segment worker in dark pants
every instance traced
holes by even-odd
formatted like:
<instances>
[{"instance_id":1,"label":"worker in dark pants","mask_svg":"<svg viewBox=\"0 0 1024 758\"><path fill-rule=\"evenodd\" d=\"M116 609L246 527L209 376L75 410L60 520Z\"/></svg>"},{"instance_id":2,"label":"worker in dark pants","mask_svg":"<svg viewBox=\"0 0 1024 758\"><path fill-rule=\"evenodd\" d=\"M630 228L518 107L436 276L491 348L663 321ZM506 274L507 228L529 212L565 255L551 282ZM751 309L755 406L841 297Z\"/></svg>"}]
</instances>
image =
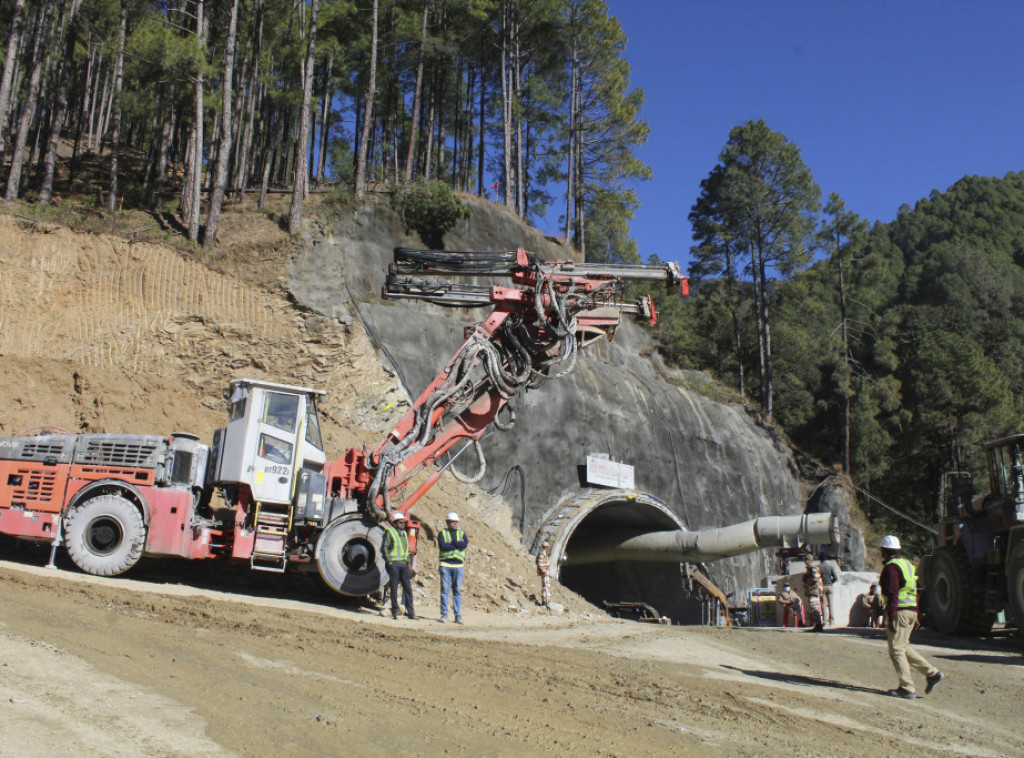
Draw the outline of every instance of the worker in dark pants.
<instances>
[{"instance_id":1,"label":"worker in dark pants","mask_svg":"<svg viewBox=\"0 0 1024 758\"><path fill-rule=\"evenodd\" d=\"M926 695L943 679L943 673L910 646L910 636L916 625L918 615L916 574L913 564L901 556L901 543L897 537L888 534L880 542L884 565L879 582L885 605L885 617L889 654L899 680L899 688L888 690L887 695L909 699L916 699L915 687L912 677L912 668L926 676Z\"/></svg>"},{"instance_id":2,"label":"worker in dark pants","mask_svg":"<svg viewBox=\"0 0 1024 758\"><path fill-rule=\"evenodd\" d=\"M406 530L406 515L396 510L391 516L392 524L383 523L384 535L382 550L391 586L391 617L397 619L399 614L398 589L401 585L406 615L409 619L416 620L411 582L409 542Z\"/></svg>"}]
</instances>

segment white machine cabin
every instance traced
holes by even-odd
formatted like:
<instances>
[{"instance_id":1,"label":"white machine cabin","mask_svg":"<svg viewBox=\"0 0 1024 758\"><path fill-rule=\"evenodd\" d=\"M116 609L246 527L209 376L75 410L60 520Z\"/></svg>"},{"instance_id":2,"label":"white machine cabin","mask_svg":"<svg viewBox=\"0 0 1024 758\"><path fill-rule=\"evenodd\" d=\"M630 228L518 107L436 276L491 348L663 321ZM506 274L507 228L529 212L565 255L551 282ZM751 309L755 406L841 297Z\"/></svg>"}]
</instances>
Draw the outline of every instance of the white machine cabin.
<instances>
[{"instance_id":1,"label":"white machine cabin","mask_svg":"<svg viewBox=\"0 0 1024 758\"><path fill-rule=\"evenodd\" d=\"M326 462L316 409L317 398L326 394L320 390L248 379L239 379L231 382L229 389L229 423L224 431L217 481L222 484L238 484L248 486L256 502L268 504L290 504L294 501L301 472L321 473Z\"/></svg>"}]
</instances>

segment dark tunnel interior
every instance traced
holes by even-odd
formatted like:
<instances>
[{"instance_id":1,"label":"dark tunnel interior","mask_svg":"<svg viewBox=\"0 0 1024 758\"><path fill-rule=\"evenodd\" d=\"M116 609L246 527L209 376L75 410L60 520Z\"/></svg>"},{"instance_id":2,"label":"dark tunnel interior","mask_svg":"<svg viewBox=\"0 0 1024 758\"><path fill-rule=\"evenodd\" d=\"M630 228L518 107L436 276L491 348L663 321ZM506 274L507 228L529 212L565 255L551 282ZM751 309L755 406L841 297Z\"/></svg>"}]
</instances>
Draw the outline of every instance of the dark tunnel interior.
<instances>
[{"instance_id":1,"label":"dark tunnel interior","mask_svg":"<svg viewBox=\"0 0 1024 758\"><path fill-rule=\"evenodd\" d=\"M643 603L654 608L659 616L666 616L674 623L701 623L701 604L699 599L691 599L684 588L680 564L660 562L616 561L578 565L562 565L559 575L560 582L598 607L607 608L606 603L619 604ZM664 512L647 504L623 500L600 505L587 515L571 534L564 550L565 556L610 532L661 531L679 528L679 524ZM628 607L620 605L612 609L625 618L635 617Z\"/></svg>"}]
</instances>

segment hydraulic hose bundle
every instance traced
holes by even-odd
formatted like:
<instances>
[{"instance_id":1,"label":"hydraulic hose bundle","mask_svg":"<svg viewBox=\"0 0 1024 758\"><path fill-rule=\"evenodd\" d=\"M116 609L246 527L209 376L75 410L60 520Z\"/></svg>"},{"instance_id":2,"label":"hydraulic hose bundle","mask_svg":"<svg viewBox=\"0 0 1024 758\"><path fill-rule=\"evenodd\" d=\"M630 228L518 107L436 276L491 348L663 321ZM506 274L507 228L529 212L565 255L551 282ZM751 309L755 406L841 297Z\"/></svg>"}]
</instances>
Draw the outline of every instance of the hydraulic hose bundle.
<instances>
[{"instance_id":1,"label":"hydraulic hose bundle","mask_svg":"<svg viewBox=\"0 0 1024 758\"><path fill-rule=\"evenodd\" d=\"M460 481L479 481L487 467L478 441L489 424L508 431L515 423L515 412L508 403L524 391L535 387L545 380L566 375L576 367L579 347L602 335L610 338L623 312L643 317L653 324L656 319L650 300L627 303L621 299L624 279L663 280L670 286L686 283L675 264L654 266L575 263L570 261L544 261L526 251L485 252L423 251L397 247L384 290L384 298L410 298L453 307L494 306L493 314L476 328L463 346L377 450L364 458L365 469L372 474L363 503L375 518L387 518L392 510L391 493L410 479L416 471L450 453L460 440L466 443L455 455L474 445L479 466L470 478L452 471ZM455 282L435 277L439 274L457 277L510 277L514 287ZM511 412L506 422L496 418L504 406ZM411 508L411 498L400 509ZM414 498L426 490L421 486Z\"/></svg>"}]
</instances>

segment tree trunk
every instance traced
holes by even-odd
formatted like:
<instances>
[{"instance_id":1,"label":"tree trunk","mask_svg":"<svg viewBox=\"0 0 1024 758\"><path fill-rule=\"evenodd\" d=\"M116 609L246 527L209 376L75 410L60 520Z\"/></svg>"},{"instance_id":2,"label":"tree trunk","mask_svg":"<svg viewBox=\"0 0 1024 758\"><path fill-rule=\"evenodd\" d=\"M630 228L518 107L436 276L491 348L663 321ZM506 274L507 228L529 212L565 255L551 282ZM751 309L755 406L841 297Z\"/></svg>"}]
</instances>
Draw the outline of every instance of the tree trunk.
<instances>
[{"instance_id":1,"label":"tree trunk","mask_svg":"<svg viewBox=\"0 0 1024 758\"><path fill-rule=\"evenodd\" d=\"M108 71L104 81L103 98L99 119L98 132L95 139L95 143L96 147L95 151L97 155L102 155L102 144L108 131L110 118L113 92L113 69Z\"/></svg>"},{"instance_id":2,"label":"tree trunk","mask_svg":"<svg viewBox=\"0 0 1024 758\"><path fill-rule=\"evenodd\" d=\"M370 136L373 121L372 116L373 106L376 87L376 74L379 0L373 0L372 17L371 53L361 139L360 140L355 179L355 191L357 198L361 199L365 192L366 180L366 167Z\"/></svg>"},{"instance_id":3,"label":"tree trunk","mask_svg":"<svg viewBox=\"0 0 1024 758\"><path fill-rule=\"evenodd\" d=\"M322 105L320 123L320 144L315 175L317 184L322 184L326 178L326 157L329 146L330 118L331 114L331 104L333 97L333 91L331 85L331 78L333 70L333 54L328 60L326 68L325 87Z\"/></svg>"},{"instance_id":4,"label":"tree trunk","mask_svg":"<svg viewBox=\"0 0 1024 758\"><path fill-rule=\"evenodd\" d=\"M773 391L769 312L765 257L762 251L760 241L754 245L754 272L758 330L759 335L761 406L762 418L767 423L771 423L773 412Z\"/></svg>"},{"instance_id":5,"label":"tree trunk","mask_svg":"<svg viewBox=\"0 0 1024 758\"><path fill-rule=\"evenodd\" d=\"M17 199L24 160L24 153L36 108L43 65L43 54L54 7L52 3L44 3L39 12L32 54L32 67L30 72L26 100L23 106L14 145L4 201L8 204L12 203Z\"/></svg>"},{"instance_id":6,"label":"tree trunk","mask_svg":"<svg viewBox=\"0 0 1024 758\"><path fill-rule=\"evenodd\" d=\"M504 187L504 204L510 208L514 207L512 172L512 97L509 79L509 68L508 63L511 16L510 0L502 0L500 12L501 38L500 69L501 79L502 108Z\"/></svg>"},{"instance_id":7,"label":"tree trunk","mask_svg":"<svg viewBox=\"0 0 1024 758\"><path fill-rule=\"evenodd\" d=\"M76 138L73 150L72 167L83 149L87 123L87 114L90 110L93 95L92 88L92 82L96 66L97 46L90 41L90 52L86 71L83 96L79 102L78 124Z\"/></svg>"},{"instance_id":8,"label":"tree trunk","mask_svg":"<svg viewBox=\"0 0 1024 758\"><path fill-rule=\"evenodd\" d=\"M481 52L480 69L480 74L478 128L478 155L477 160L478 196L485 197L484 180L485 158L485 120L486 70L484 64L483 54Z\"/></svg>"},{"instance_id":9,"label":"tree trunk","mask_svg":"<svg viewBox=\"0 0 1024 758\"><path fill-rule=\"evenodd\" d=\"M424 65L427 35L427 26L430 4L429 0L424 0L421 25L420 47L419 51L412 113L410 124L409 146L405 166L404 178L407 182L411 180L412 176L418 131L421 102L421 95Z\"/></svg>"},{"instance_id":10,"label":"tree trunk","mask_svg":"<svg viewBox=\"0 0 1024 758\"><path fill-rule=\"evenodd\" d=\"M732 314L734 341L734 347L737 359L738 375L738 387L741 397L745 397L744 370L744 365L742 351L742 338L739 317L735 306L732 310Z\"/></svg>"},{"instance_id":11,"label":"tree trunk","mask_svg":"<svg viewBox=\"0 0 1024 758\"><path fill-rule=\"evenodd\" d=\"M101 76L103 71L103 50L101 45L98 58L88 120L88 135L86 143L87 150L90 152L97 152L94 143L97 143L96 131L98 127L96 118L98 110L101 116L103 104L103 100L106 96L106 85L107 79L104 77L104 89L101 95L99 89ZM99 104L99 109L96 108L98 102Z\"/></svg>"},{"instance_id":12,"label":"tree trunk","mask_svg":"<svg viewBox=\"0 0 1024 758\"><path fill-rule=\"evenodd\" d=\"M203 121L204 117L203 102L204 81L202 71L202 62L196 70L194 89L194 120L191 141L191 152L188 164L182 199L183 216L182 221L187 230L187 238L192 241L198 241L200 225L202 178L202 156L204 140L203 131ZM204 10L205 0L196 0L196 31L200 56L205 57Z\"/></svg>"},{"instance_id":13,"label":"tree trunk","mask_svg":"<svg viewBox=\"0 0 1024 758\"><path fill-rule=\"evenodd\" d=\"M167 169L169 162L169 157L176 121L176 111L172 108L168 108L167 118L164 121L161 132L161 141L155 175L155 182L158 194L165 187L167 180Z\"/></svg>"},{"instance_id":14,"label":"tree trunk","mask_svg":"<svg viewBox=\"0 0 1024 758\"><path fill-rule=\"evenodd\" d=\"M570 232L575 229L572 209L575 196L575 165L576 117L578 62L578 43L574 31L572 45L572 54L570 66L570 87L568 133L568 157L565 226L565 240L568 245L570 239Z\"/></svg>"},{"instance_id":15,"label":"tree trunk","mask_svg":"<svg viewBox=\"0 0 1024 758\"><path fill-rule=\"evenodd\" d=\"M839 288L839 295L841 315L841 331L843 350L843 360L847 370L847 378L849 382L849 369L853 358L850 353L844 265L841 242L837 240L836 248L838 260ZM850 466L851 428L851 401L852 387L847 387L844 393L843 422L843 451L844 469L847 475L852 475Z\"/></svg>"},{"instance_id":16,"label":"tree trunk","mask_svg":"<svg viewBox=\"0 0 1024 758\"><path fill-rule=\"evenodd\" d=\"M433 172L434 128L436 113L436 87L431 86L430 103L426 123L426 130L427 142L425 150L424 163L424 179L428 181L432 178ZM436 86L436 71L432 78Z\"/></svg>"},{"instance_id":17,"label":"tree trunk","mask_svg":"<svg viewBox=\"0 0 1024 758\"><path fill-rule=\"evenodd\" d=\"M222 109L219 145L215 175L203 241L204 246L209 246L216 241L217 230L228 177L228 171L232 145L233 78L238 9L238 0L233 0L231 8L228 33L225 45L225 51L222 82Z\"/></svg>"},{"instance_id":18,"label":"tree trunk","mask_svg":"<svg viewBox=\"0 0 1024 758\"><path fill-rule=\"evenodd\" d=\"M296 147L296 163L294 175L294 185L289 216L289 234L297 234L301 229L302 210L307 181L308 167L307 159L310 136L311 105L314 74L315 42L317 26L318 0L311 0L310 26L307 41L307 54L304 71L304 81L298 141Z\"/></svg>"},{"instance_id":19,"label":"tree trunk","mask_svg":"<svg viewBox=\"0 0 1024 758\"><path fill-rule=\"evenodd\" d=\"M62 61L56 96L56 104L52 118L44 161L44 173L40 188L40 203L49 203L52 195L52 190L59 140L68 103L68 90L74 50L77 39L79 25L78 14L81 0L73 0L70 7L67 32L65 42L65 53Z\"/></svg>"},{"instance_id":20,"label":"tree trunk","mask_svg":"<svg viewBox=\"0 0 1024 758\"><path fill-rule=\"evenodd\" d=\"M245 84L246 90L246 117L237 155L234 188L240 197L245 195L253 162L255 124L256 120L256 102L262 95L262 85L258 84L260 55L262 50L263 10L263 0L257 0L253 8L256 29L248 80Z\"/></svg>"},{"instance_id":21,"label":"tree trunk","mask_svg":"<svg viewBox=\"0 0 1024 758\"><path fill-rule=\"evenodd\" d=\"M127 19L127 11L126 0L122 0L120 10L120 16L117 58L115 64L112 109L110 181L108 201L107 205L109 213L113 214L117 208L119 147L121 126L121 113L120 98L123 85L123 66L125 47Z\"/></svg>"},{"instance_id":22,"label":"tree trunk","mask_svg":"<svg viewBox=\"0 0 1024 758\"><path fill-rule=\"evenodd\" d=\"M12 84L14 71L17 65L17 58L21 47L24 17L24 6L25 0L15 0L7 44L6 56L2 74L0 78L0 155L4 151L7 134L7 125L14 98Z\"/></svg>"},{"instance_id":23,"label":"tree trunk","mask_svg":"<svg viewBox=\"0 0 1024 758\"><path fill-rule=\"evenodd\" d=\"M523 163L523 137L522 98L522 66L518 20L515 27L515 37L513 46L514 54L514 63L513 67L514 83L515 146L516 160L515 206L517 213L521 218L525 217Z\"/></svg>"}]
</instances>

